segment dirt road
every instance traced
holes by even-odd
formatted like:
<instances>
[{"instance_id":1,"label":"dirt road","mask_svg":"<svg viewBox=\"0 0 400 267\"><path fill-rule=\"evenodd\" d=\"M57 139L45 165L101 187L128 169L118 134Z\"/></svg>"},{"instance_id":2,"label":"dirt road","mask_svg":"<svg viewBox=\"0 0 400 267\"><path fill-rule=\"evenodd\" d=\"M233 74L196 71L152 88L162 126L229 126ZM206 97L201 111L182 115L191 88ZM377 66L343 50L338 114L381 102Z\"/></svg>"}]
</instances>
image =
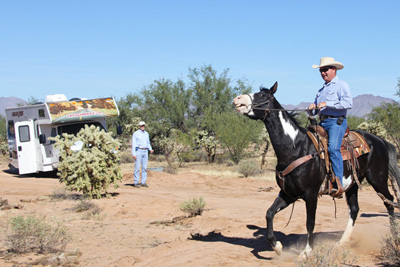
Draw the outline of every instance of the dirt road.
<instances>
[{"instance_id":1,"label":"dirt road","mask_svg":"<svg viewBox=\"0 0 400 267\"><path fill-rule=\"evenodd\" d=\"M24 209L0 210L0 219L2 234L8 219L17 215L34 215L59 218L63 220L73 238L66 250L79 249L82 255L79 259L79 266L252 266L294 266L299 252L305 246L305 211L304 202L300 201L296 202L290 224L285 228L291 212L291 208L282 211L275 217L275 233L284 246L284 254L278 257L265 242L265 213L279 192L275 182L260 178L218 177L189 172L172 175L161 172L151 172L148 180L149 188L132 188L131 173L126 171L122 184L109 199L92 200L103 210L98 216L85 220L82 215L71 210L78 200L68 200L54 201L49 196L61 186L56 178L22 177L0 171L0 197L8 200L9 204L22 204ZM383 205L371 187L365 187L359 196L360 212L349 247L351 252L358 257L357 264L361 266L376 266L379 262L376 257L380 250L382 238L389 232L389 221ZM317 246L338 241L348 219L348 210L344 199L337 200L337 216L335 220L335 206L331 198L325 196L319 199L315 231ZM174 224L172 219L186 215L179 209L182 202L201 196L206 200L206 209L202 216L177 220ZM1 243L0 266L10 266L17 264L30 263L43 256L34 254L10 257L5 255L6 247ZM258 190L272 187L270 191ZM273 176L272 171L265 176ZM2 170L8 169L4 164Z\"/></svg>"}]
</instances>

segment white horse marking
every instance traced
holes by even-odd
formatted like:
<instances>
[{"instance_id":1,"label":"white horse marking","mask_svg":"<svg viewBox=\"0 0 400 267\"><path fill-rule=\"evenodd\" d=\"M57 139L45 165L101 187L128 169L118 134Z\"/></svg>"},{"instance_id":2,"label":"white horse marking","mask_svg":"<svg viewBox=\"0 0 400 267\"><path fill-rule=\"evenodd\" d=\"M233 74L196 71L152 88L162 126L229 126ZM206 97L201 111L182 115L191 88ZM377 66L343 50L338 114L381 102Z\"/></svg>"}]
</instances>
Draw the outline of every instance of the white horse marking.
<instances>
[{"instance_id":1,"label":"white horse marking","mask_svg":"<svg viewBox=\"0 0 400 267\"><path fill-rule=\"evenodd\" d=\"M349 208L349 219L345 230L340 240L337 244L337 245L341 245L351 240L350 239L350 238L353 231L354 226L354 222L350 215L351 213L350 209Z\"/></svg>"},{"instance_id":2,"label":"white horse marking","mask_svg":"<svg viewBox=\"0 0 400 267\"><path fill-rule=\"evenodd\" d=\"M351 184L352 181L351 176L350 174L348 177L343 176L343 182L342 187L343 185L343 190L347 190Z\"/></svg>"},{"instance_id":3,"label":"white horse marking","mask_svg":"<svg viewBox=\"0 0 400 267\"><path fill-rule=\"evenodd\" d=\"M288 121L285 120L281 111L279 111L279 118L281 122L283 129L286 135L288 135L293 141L294 142L297 136L298 132L298 130L294 128L292 124Z\"/></svg>"},{"instance_id":4,"label":"white horse marking","mask_svg":"<svg viewBox=\"0 0 400 267\"><path fill-rule=\"evenodd\" d=\"M250 116L254 116L254 113L252 108L251 105L254 98L254 93L250 94L247 95L249 99L249 102L246 107L248 111L248 113Z\"/></svg>"},{"instance_id":5,"label":"white horse marking","mask_svg":"<svg viewBox=\"0 0 400 267\"><path fill-rule=\"evenodd\" d=\"M304 260L308 257L309 257L312 251L312 249L310 245L309 244L309 239L308 237L307 242L305 249L302 251L301 252L299 256L299 260ZM308 236L309 238L309 235Z\"/></svg>"}]
</instances>

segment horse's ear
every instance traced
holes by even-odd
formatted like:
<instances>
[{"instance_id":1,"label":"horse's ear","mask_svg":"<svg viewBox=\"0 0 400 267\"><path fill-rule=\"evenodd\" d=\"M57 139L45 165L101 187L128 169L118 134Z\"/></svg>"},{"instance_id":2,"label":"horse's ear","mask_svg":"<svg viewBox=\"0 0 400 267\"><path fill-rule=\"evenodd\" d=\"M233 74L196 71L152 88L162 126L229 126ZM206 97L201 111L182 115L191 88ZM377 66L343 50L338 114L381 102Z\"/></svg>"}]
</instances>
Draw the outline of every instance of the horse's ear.
<instances>
[{"instance_id":1,"label":"horse's ear","mask_svg":"<svg viewBox=\"0 0 400 267\"><path fill-rule=\"evenodd\" d=\"M270 89L271 94L274 95L277 90L278 84L276 81L275 83Z\"/></svg>"}]
</instances>

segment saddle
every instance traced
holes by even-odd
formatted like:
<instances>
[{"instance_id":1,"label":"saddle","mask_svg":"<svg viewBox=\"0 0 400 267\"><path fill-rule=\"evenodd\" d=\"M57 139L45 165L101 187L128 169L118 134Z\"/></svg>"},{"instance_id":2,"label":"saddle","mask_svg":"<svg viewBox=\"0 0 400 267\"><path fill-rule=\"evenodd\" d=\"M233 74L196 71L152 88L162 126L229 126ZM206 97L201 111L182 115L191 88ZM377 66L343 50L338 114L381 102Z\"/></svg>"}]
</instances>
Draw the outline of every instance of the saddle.
<instances>
[{"instance_id":1,"label":"saddle","mask_svg":"<svg viewBox=\"0 0 400 267\"><path fill-rule=\"evenodd\" d=\"M355 181L361 190L361 185L358 179L357 172L359 165L357 158L361 156L370 152L370 148L365 140L362 135L355 131L351 131L347 128L341 144L341 152L344 162L347 161L347 168L352 171L352 185ZM320 154L321 158L325 161L325 166L327 175L326 179L326 183L323 183L324 188L321 188L320 194L325 193L327 188L329 188L329 182L332 183L335 181L335 176L332 169L329 159L328 152L328 134L322 126L316 125L310 125L308 129L307 133L317 150L318 151L322 151Z\"/></svg>"}]
</instances>

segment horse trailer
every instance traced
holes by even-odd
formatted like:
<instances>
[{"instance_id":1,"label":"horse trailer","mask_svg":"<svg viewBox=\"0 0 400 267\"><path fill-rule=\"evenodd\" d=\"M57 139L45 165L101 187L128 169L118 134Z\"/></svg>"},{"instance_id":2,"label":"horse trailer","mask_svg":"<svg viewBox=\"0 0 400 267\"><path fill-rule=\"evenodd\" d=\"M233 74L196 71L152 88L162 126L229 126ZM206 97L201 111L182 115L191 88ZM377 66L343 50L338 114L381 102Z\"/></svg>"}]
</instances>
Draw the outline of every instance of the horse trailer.
<instances>
[{"instance_id":1,"label":"horse trailer","mask_svg":"<svg viewBox=\"0 0 400 267\"><path fill-rule=\"evenodd\" d=\"M9 154L10 159L9 168L18 170L19 175L42 172L56 171L59 160L59 152L53 146L53 141L48 140L48 137L54 137L63 133L76 134L86 125L90 126L95 125L106 131L106 117L115 116L119 116L119 110L113 97L92 99L84 99L74 98L69 100L62 94L46 96L45 102L32 105L9 108L6 109L6 116Z\"/></svg>"}]
</instances>

